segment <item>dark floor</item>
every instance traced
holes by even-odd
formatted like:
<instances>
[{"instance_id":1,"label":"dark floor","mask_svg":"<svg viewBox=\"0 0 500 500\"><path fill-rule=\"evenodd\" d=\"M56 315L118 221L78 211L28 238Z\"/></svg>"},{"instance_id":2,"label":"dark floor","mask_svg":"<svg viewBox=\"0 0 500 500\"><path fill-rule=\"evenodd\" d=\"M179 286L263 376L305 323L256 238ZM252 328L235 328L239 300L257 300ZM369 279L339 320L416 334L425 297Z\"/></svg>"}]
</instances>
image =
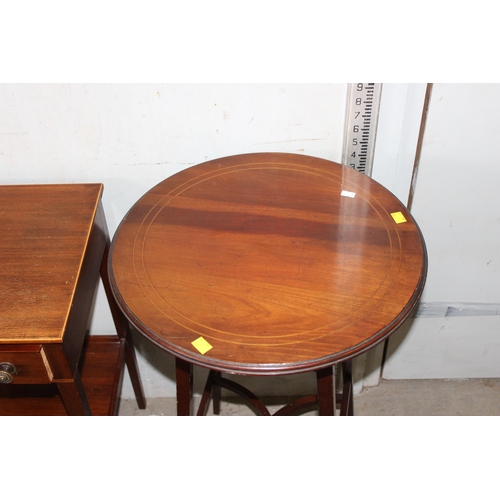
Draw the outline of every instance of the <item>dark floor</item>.
<instances>
[{"instance_id":1,"label":"dark floor","mask_svg":"<svg viewBox=\"0 0 500 500\"><path fill-rule=\"evenodd\" d=\"M382 380L379 386L366 389L354 398L354 411L357 416L491 416L500 415L500 379L470 379L466 380ZM138 410L135 399L121 401L119 414L124 416L175 415L175 398L159 398L149 400L147 410ZM226 398L221 407L221 415L230 416L241 416L254 414L242 401L235 398ZM275 397L263 401L268 404L271 413L287 402ZM317 415L316 410L303 414L309 416ZM213 414L211 406L208 415Z\"/></svg>"}]
</instances>

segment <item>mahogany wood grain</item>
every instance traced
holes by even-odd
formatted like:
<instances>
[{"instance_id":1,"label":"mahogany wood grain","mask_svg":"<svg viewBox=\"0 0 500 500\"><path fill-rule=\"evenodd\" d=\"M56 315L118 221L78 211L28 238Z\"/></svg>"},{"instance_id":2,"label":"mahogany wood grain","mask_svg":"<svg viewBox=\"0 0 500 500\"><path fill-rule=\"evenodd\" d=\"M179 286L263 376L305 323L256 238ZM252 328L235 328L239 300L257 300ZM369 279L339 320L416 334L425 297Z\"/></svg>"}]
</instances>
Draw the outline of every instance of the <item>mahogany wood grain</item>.
<instances>
[{"instance_id":1,"label":"mahogany wood grain","mask_svg":"<svg viewBox=\"0 0 500 500\"><path fill-rule=\"evenodd\" d=\"M413 217L393 194L369 177L334 162L308 156L279 153L256 153L216 159L181 171L154 187L133 206L122 222L113 240L110 264L111 285L118 303L136 329L153 343L182 360L219 371L247 375L278 375L320 370L352 358L384 340L411 314L423 290L427 271L427 260L424 240ZM213 347L203 355L191 343L202 336ZM397 223L390 214L401 211L407 222ZM340 195L345 190L356 195L352 197Z\"/></svg>"},{"instance_id":2,"label":"mahogany wood grain","mask_svg":"<svg viewBox=\"0 0 500 500\"><path fill-rule=\"evenodd\" d=\"M82 260L91 232L102 189L101 184L73 185L2 186L0 200L0 226L2 230L0 278L0 341L12 343L30 343L35 340L46 342L62 342L82 266Z\"/></svg>"},{"instance_id":3,"label":"mahogany wood grain","mask_svg":"<svg viewBox=\"0 0 500 500\"><path fill-rule=\"evenodd\" d=\"M58 388L58 396L64 403L66 412L72 415L91 415L92 411L84 381L81 376L82 351L98 281L102 278L118 334L114 341L125 353L139 407L145 408L145 400L128 323L114 301L110 288L107 263L110 241L101 200L103 184L67 184L63 185L34 185L0 186L0 225L2 232L0 245L0 362L12 362L18 370L13 374L12 387L0 387L0 397L24 390L15 386L25 384L37 384L41 395L40 404L47 400L44 394L53 391L40 386L50 383ZM108 395L107 406L116 407L116 388L122 384L116 381ZM7 406L13 401L20 402L22 398L0 400L1 411L8 411ZM124 369L113 360L111 369L118 374ZM25 401L36 404L36 397Z\"/></svg>"}]
</instances>

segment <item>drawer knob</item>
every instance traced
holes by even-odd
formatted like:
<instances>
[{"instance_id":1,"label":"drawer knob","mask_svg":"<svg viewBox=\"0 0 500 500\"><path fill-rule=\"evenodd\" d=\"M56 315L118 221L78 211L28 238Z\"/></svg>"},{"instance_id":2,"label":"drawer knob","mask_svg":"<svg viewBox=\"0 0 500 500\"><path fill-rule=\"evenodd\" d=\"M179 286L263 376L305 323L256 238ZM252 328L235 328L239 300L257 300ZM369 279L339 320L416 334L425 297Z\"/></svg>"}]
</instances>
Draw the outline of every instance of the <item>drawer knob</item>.
<instances>
[{"instance_id":1,"label":"drawer knob","mask_svg":"<svg viewBox=\"0 0 500 500\"><path fill-rule=\"evenodd\" d=\"M11 383L13 381L13 377L12 375L16 373L16 366L9 362L0 362L0 383L7 384Z\"/></svg>"}]
</instances>

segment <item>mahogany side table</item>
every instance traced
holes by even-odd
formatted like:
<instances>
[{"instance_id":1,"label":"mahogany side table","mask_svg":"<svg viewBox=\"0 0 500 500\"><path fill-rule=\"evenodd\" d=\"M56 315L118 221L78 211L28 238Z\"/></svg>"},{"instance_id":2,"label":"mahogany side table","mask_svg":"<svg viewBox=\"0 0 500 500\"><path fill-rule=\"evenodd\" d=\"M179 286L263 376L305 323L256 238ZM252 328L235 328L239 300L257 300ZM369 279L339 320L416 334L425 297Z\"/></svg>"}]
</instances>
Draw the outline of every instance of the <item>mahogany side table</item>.
<instances>
[{"instance_id":1,"label":"mahogany side table","mask_svg":"<svg viewBox=\"0 0 500 500\"><path fill-rule=\"evenodd\" d=\"M227 374L273 376L316 371L318 393L295 401L278 411L278 415L290 414L313 404L319 405L319 415L333 415L339 401L341 415L353 415L350 360L386 339L411 314L423 290L427 271L427 259L424 239L412 216L395 196L371 178L337 163L309 156L280 153L254 153L221 158L183 170L153 187L130 209L114 236L110 254L110 281L116 300L131 323L147 340L176 357L178 415L190 415L193 364L208 368L210 372L198 414L204 415L211 395L217 414L221 386L244 396L258 414L270 414L258 397L222 375ZM342 367L342 392L335 393L335 365Z\"/></svg>"},{"instance_id":2,"label":"mahogany side table","mask_svg":"<svg viewBox=\"0 0 500 500\"><path fill-rule=\"evenodd\" d=\"M63 185L10 185L0 186L0 365L0 415L116 415L125 363L128 368L139 407L144 409L146 404L128 323L115 302L110 289L107 266L110 241L101 200L103 184L67 184ZM116 336L88 336L87 329L96 289L100 275L106 292L117 332Z\"/></svg>"}]
</instances>

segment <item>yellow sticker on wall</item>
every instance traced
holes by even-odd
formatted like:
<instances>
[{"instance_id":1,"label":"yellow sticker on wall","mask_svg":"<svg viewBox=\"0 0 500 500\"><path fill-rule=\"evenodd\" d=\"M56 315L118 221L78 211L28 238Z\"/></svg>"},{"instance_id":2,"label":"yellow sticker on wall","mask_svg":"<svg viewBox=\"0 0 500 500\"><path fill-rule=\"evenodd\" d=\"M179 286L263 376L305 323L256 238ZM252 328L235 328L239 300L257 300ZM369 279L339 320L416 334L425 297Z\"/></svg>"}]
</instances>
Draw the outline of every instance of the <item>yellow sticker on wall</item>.
<instances>
[{"instance_id":1,"label":"yellow sticker on wall","mask_svg":"<svg viewBox=\"0 0 500 500\"><path fill-rule=\"evenodd\" d=\"M201 354L204 354L214 347L208 343L203 337L200 337L191 343Z\"/></svg>"},{"instance_id":2,"label":"yellow sticker on wall","mask_svg":"<svg viewBox=\"0 0 500 500\"><path fill-rule=\"evenodd\" d=\"M407 221L402 212L393 212L395 213L391 213L391 215L396 223L398 224L402 223L407 222Z\"/></svg>"}]
</instances>

